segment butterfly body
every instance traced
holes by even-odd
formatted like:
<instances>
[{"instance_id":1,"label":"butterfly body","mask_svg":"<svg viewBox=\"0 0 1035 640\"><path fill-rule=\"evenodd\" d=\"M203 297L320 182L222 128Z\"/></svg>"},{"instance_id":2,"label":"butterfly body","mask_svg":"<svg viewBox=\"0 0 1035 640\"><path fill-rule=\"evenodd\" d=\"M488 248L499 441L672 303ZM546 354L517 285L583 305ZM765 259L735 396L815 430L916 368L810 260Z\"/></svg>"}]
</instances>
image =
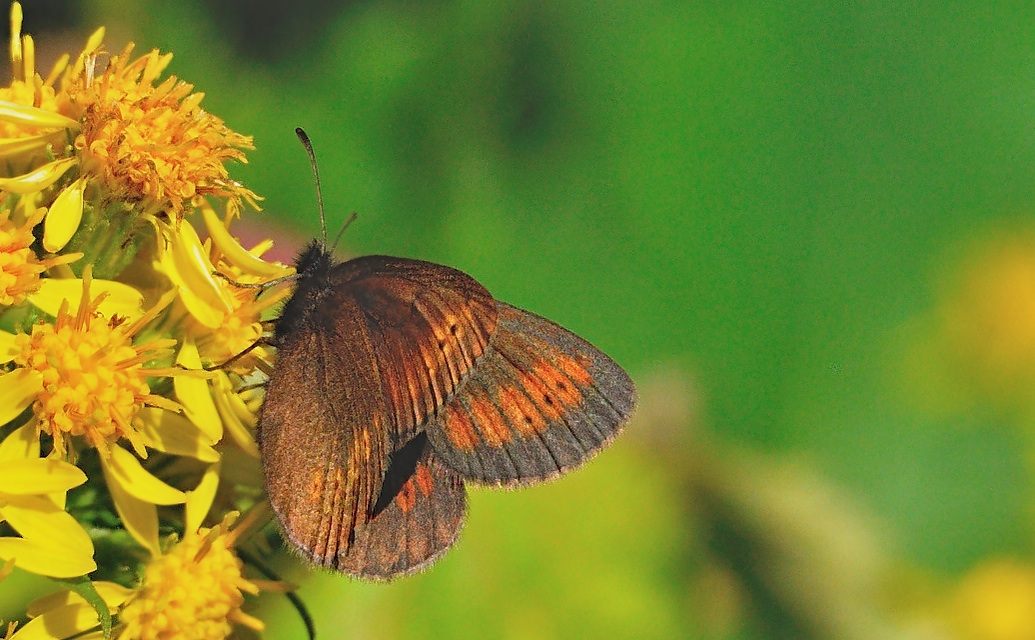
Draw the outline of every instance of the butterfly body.
<instances>
[{"instance_id":1,"label":"butterfly body","mask_svg":"<svg viewBox=\"0 0 1035 640\"><path fill-rule=\"evenodd\" d=\"M501 487L529 484L552 478L581 464L615 437L633 409L635 393L629 376L607 356L559 325L494 299L477 281L457 269L417 260L372 255L335 264L329 252L315 242L303 251L296 264L298 283L274 330L279 360L270 379L257 430L270 501L291 544L313 563L364 578L386 579L422 568L447 550L460 531L466 508L464 481Z\"/></svg>"}]
</instances>

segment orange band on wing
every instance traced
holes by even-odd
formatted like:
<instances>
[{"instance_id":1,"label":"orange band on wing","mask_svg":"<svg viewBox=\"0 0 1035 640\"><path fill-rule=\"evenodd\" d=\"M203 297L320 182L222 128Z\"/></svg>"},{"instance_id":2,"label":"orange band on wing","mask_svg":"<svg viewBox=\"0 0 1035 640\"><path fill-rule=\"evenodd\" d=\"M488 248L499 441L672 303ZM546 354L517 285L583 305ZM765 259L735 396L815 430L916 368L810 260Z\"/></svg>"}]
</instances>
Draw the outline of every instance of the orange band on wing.
<instances>
[{"instance_id":1,"label":"orange band on wing","mask_svg":"<svg viewBox=\"0 0 1035 640\"><path fill-rule=\"evenodd\" d=\"M413 479L419 492L424 496L430 496L434 487L434 479L430 468L426 464L422 464L417 467Z\"/></svg>"},{"instance_id":2,"label":"orange band on wing","mask_svg":"<svg viewBox=\"0 0 1035 640\"><path fill-rule=\"evenodd\" d=\"M561 407L559 401L553 399L554 394L541 379L534 374L518 371L517 376L522 387L546 420L550 422L558 421L562 414Z\"/></svg>"},{"instance_id":3,"label":"orange band on wing","mask_svg":"<svg viewBox=\"0 0 1035 640\"><path fill-rule=\"evenodd\" d=\"M553 359L565 376L580 387L589 387L593 382L593 378L585 366L589 364L588 358L580 358L581 362L580 361L560 353L553 353Z\"/></svg>"},{"instance_id":4,"label":"orange band on wing","mask_svg":"<svg viewBox=\"0 0 1035 640\"><path fill-rule=\"evenodd\" d=\"M540 411L522 390L514 386L505 386L500 389L498 393L499 404L510 423L521 436L530 437L542 432L548 424Z\"/></svg>"},{"instance_id":5,"label":"orange band on wing","mask_svg":"<svg viewBox=\"0 0 1035 640\"><path fill-rule=\"evenodd\" d=\"M490 447L498 448L512 439L512 435L503 416L487 395L483 392L477 392L470 400L470 408L477 429Z\"/></svg>"},{"instance_id":6,"label":"orange band on wing","mask_svg":"<svg viewBox=\"0 0 1035 640\"><path fill-rule=\"evenodd\" d=\"M470 416L464 408L458 404L445 414L443 424L444 430L450 442L461 451L470 452L474 450L478 442L478 436Z\"/></svg>"},{"instance_id":7,"label":"orange band on wing","mask_svg":"<svg viewBox=\"0 0 1035 640\"><path fill-rule=\"evenodd\" d=\"M403 513L408 513L416 504L416 490L414 486L413 478L412 477L404 483L395 499L400 509Z\"/></svg>"},{"instance_id":8,"label":"orange band on wing","mask_svg":"<svg viewBox=\"0 0 1035 640\"><path fill-rule=\"evenodd\" d=\"M574 407L580 405L583 400L582 393L575 387L570 378L547 361L538 361L534 367L534 373L550 388L561 403L568 407Z\"/></svg>"}]
</instances>

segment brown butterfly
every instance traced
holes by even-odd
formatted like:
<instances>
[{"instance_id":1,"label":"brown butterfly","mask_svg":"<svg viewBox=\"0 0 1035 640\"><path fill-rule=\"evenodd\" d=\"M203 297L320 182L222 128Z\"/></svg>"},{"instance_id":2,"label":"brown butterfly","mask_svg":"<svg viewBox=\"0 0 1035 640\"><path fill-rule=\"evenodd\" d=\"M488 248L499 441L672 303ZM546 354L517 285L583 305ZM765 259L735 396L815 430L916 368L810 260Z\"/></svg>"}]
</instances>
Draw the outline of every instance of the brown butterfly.
<instances>
[{"instance_id":1,"label":"brown butterfly","mask_svg":"<svg viewBox=\"0 0 1035 640\"><path fill-rule=\"evenodd\" d=\"M325 244L312 241L296 261L297 285L274 328L279 360L268 383L257 431L269 499L291 546L313 563L361 578L386 579L422 568L444 553L456 539L466 511L464 481L497 487L527 485L553 478L582 464L615 437L634 409L635 391L629 376L613 360L578 336L543 318L498 301L472 277L450 267L409 259L370 255L336 264Z\"/></svg>"}]
</instances>

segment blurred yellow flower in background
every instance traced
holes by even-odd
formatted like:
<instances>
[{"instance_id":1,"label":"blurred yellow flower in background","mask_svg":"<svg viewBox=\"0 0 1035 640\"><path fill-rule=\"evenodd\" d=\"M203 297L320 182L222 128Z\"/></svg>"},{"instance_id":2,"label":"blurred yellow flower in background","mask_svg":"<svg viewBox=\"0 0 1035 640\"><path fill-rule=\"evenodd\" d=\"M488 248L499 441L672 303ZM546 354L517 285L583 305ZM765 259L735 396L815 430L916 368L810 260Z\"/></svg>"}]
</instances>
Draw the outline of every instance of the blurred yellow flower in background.
<instances>
[{"instance_id":1,"label":"blurred yellow flower in background","mask_svg":"<svg viewBox=\"0 0 1035 640\"><path fill-rule=\"evenodd\" d=\"M962 640L1028 640L1035 637L1035 567L1018 560L1008 559L991 559L983 562L966 574L958 585L952 601L953 619Z\"/></svg>"},{"instance_id":2,"label":"blurred yellow flower in background","mask_svg":"<svg viewBox=\"0 0 1035 640\"><path fill-rule=\"evenodd\" d=\"M966 247L945 280L934 308L909 326L906 368L906 391L927 408L938 413L959 413L977 405L1012 409L1027 423L1025 416L1035 416L1035 231L1027 227L997 229Z\"/></svg>"}]
</instances>

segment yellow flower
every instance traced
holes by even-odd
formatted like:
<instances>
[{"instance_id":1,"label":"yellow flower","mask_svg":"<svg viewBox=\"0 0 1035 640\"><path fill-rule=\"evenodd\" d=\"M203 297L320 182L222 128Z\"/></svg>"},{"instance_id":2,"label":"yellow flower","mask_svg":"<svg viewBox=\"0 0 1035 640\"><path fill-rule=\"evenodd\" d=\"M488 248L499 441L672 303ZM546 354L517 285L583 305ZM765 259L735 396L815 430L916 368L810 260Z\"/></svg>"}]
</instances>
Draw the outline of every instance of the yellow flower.
<instances>
[{"instance_id":1,"label":"yellow flower","mask_svg":"<svg viewBox=\"0 0 1035 640\"><path fill-rule=\"evenodd\" d=\"M34 241L33 229L43 218L46 210L41 208L24 215L21 223L12 217L13 209L10 204L10 199L4 199L0 204L0 306L8 306L20 304L29 295L39 291L41 284L40 275L50 268L77 260L82 254L70 254L40 258L30 249ZM21 199L20 205L31 204L31 199Z\"/></svg>"},{"instance_id":2,"label":"yellow flower","mask_svg":"<svg viewBox=\"0 0 1035 640\"><path fill-rule=\"evenodd\" d=\"M284 582L249 579L242 575L242 564L235 552L235 544L256 517L247 517L233 527L238 514L230 513L214 528L197 527L198 519L204 517L215 491L216 472L210 472L188 504L186 523L188 533L179 541L171 537L166 551L155 554L145 568L139 584L131 588L104 581L93 582L92 586L117 620L113 628L113 637L123 640L159 640L180 638L217 639L227 638L238 624L258 632L264 629L264 623L240 610L246 594L256 595L260 591L283 591L289 587ZM27 637L43 637L30 634L42 632L44 625L50 637L69 638L92 632L88 637L100 637L98 614L80 595L66 590L36 600L28 607L28 615L33 618L24 628Z\"/></svg>"},{"instance_id":3,"label":"yellow flower","mask_svg":"<svg viewBox=\"0 0 1035 640\"><path fill-rule=\"evenodd\" d=\"M256 368L269 372L272 358L272 348L264 344L254 347L264 332L262 315L281 302L291 292L284 287L268 294L265 285L293 275L293 268L262 260L260 255L272 245L266 242L248 252L227 230L232 214L222 221L211 207L203 206L201 211L211 242L202 243L192 228L185 224L174 239L170 250L163 253L155 267L170 277L179 291L181 308L179 330L184 336L184 346L177 358L177 363L189 369L227 364L208 381L182 376L173 380L176 397L186 409L187 415L213 438L218 440L226 427L235 443L251 455L259 456L253 435L256 420L255 407L249 407L236 390L242 377L252 374ZM246 356L233 359L246 351Z\"/></svg>"},{"instance_id":4,"label":"yellow flower","mask_svg":"<svg viewBox=\"0 0 1035 640\"><path fill-rule=\"evenodd\" d=\"M1021 411L1018 415L1031 415L1035 408L1035 230L1028 228L1005 228L991 232L968 247L948 277L936 308L916 321L907 335L912 347L907 356L904 381L907 391L928 410L944 413L962 412L976 404Z\"/></svg>"},{"instance_id":5,"label":"yellow flower","mask_svg":"<svg viewBox=\"0 0 1035 640\"><path fill-rule=\"evenodd\" d=\"M28 571L52 577L69 578L88 574L97 568L93 558L94 549L91 539L75 519L63 509L65 491L84 483L87 477L79 468L62 461L39 458L39 444L34 425L30 422L11 433L0 445L0 519L7 522L21 537L0 536L0 558Z\"/></svg>"},{"instance_id":6,"label":"yellow flower","mask_svg":"<svg viewBox=\"0 0 1035 640\"><path fill-rule=\"evenodd\" d=\"M80 158L82 172L101 182L107 193L121 201L133 203L147 216L168 212L177 221L188 207L199 207L207 196L218 196L239 204L242 198L255 205L256 195L230 178L224 165L228 161L247 161L241 149L253 149L251 138L233 132L218 118L199 107L204 94L192 93L194 86L171 76L156 86L156 82L172 58L171 54L160 55L157 50L131 61L134 46L131 42L99 72L92 57L84 66L68 70L62 80L62 98L67 100L71 117L79 121L81 129L73 144Z\"/></svg>"},{"instance_id":7,"label":"yellow flower","mask_svg":"<svg viewBox=\"0 0 1035 640\"><path fill-rule=\"evenodd\" d=\"M144 440L135 424L142 408L147 405L177 410L177 406L161 396L151 394L146 378L174 373L174 369L146 368L143 363L170 355L175 339L159 339L134 346L132 337L171 301L172 295L167 294L158 304L132 322L117 314L106 318L97 312L105 293L90 299L90 276L88 268L81 282L82 295L75 313L69 313L67 303L59 310L55 324L39 323L33 326L31 334L19 334L15 340L20 352L14 359L16 370L0 378L13 389L24 389L23 395L33 397L33 412L38 422L38 428L52 437L57 454L64 456L71 438L79 435L106 455L115 442L124 437L129 440L138 455L145 458ZM15 405L8 410L16 416L23 408Z\"/></svg>"},{"instance_id":8,"label":"yellow flower","mask_svg":"<svg viewBox=\"0 0 1035 640\"><path fill-rule=\"evenodd\" d=\"M229 177L225 164L231 161L246 162L244 150L253 148L252 139L228 129L221 119L199 107L203 95L174 76L158 81L172 57L154 50L134 60L132 42L101 68L97 61L104 33L102 28L93 35L73 65L67 55L58 62L45 80L35 73L32 37L21 35L21 8L14 2L11 13L11 49L15 78L0 94L0 142L0 156L15 173L0 180L0 188L18 194L41 194L70 174L45 200L51 204L44 229L43 247L53 253L67 246L86 218L90 236L74 243L89 255L89 247L106 246L111 227L121 230L130 216L129 229L142 220L172 235L185 215L211 197L226 199L234 212L244 201L257 208L258 196ZM102 276L113 275L126 266L140 243L123 248L109 269L101 269ZM113 224L98 224L98 219L116 219Z\"/></svg>"},{"instance_id":9,"label":"yellow flower","mask_svg":"<svg viewBox=\"0 0 1035 640\"><path fill-rule=\"evenodd\" d=\"M262 486L254 428L262 393L253 384L271 365L273 350L259 341L269 327L264 318L290 291L272 286L293 274L291 268L261 259L270 242L245 250L229 230L245 203L257 208L258 196L228 177L226 163L244 160L252 139L235 133L199 106L203 95L175 77L161 78L172 56L154 51L134 58L132 43L104 63L103 28L94 33L78 57L62 57L44 79L36 71L33 39L21 33L21 7L15 2L11 10L12 83L0 89L0 428L11 434L0 446L0 559L29 571L56 577L98 576L125 582L75 582L77 590L38 600L28 609L29 620L12 637L100 637L100 600L117 616L115 633L122 638L182 637L185 628L199 637L225 637L237 624L259 630L263 624L240 611L244 593L254 593L262 582L244 579L233 547L242 527L230 532L231 514L258 501ZM95 567L91 537L104 540L118 567ZM197 210L208 234L203 242L188 217ZM183 519L157 507L185 504ZM247 349L249 353L216 372L204 368L221 365ZM161 534L170 530L185 531L179 543ZM216 528L201 527L211 509ZM65 491L82 484L67 500Z\"/></svg>"},{"instance_id":10,"label":"yellow flower","mask_svg":"<svg viewBox=\"0 0 1035 640\"><path fill-rule=\"evenodd\" d=\"M232 550L239 534L229 529L234 517L228 516L222 523L210 529L204 528L188 533L165 553L152 559L148 565L141 586L121 610L120 619L121 631L117 637L121 639L170 640L183 637L220 639L229 636L235 623L257 630L265 628L261 621L243 612L244 593L258 594L260 585L245 578L241 573L242 563Z\"/></svg>"},{"instance_id":11,"label":"yellow flower","mask_svg":"<svg viewBox=\"0 0 1035 640\"><path fill-rule=\"evenodd\" d=\"M169 291L158 303L143 313L125 304L121 313L104 314L101 309L109 291L119 292L118 283L106 283L106 291L91 299L91 280L89 268L81 281L46 280L49 289L65 290L68 281L81 287L75 314L68 312L68 299L62 301L54 324L37 323L31 333L14 336L16 369L0 377L0 419L0 423L11 421L31 404L37 431L51 436L56 456L65 456L79 439L101 452L102 469L117 510L127 531L146 549L158 549L158 525L156 505L182 504L186 496L145 469L136 457L117 444L124 437L138 456L147 458L147 446L170 454L190 456L209 463L220 459L209 438L187 419L174 413L182 408L167 397L151 393L148 378L188 374L178 367L145 367L147 361L171 356L173 339L157 339L134 345L133 337L171 302L176 291Z\"/></svg>"},{"instance_id":12,"label":"yellow flower","mask_svg":"<svg viewBox=\"0 0 1035 640\"><path fill-rule=\"evenodd\" d=\"M11 33L10 49L13 80L9 86L0 88L0 156L12 165L26 170L47 160L45 151L49 148L60 149L67 136L64 130L78 126L74 120L60 113L60 106L54 86L55 80L68 64L68 54L61 57L45 81L35 71L34 44L31 36L21 36L22 13L20 3L13 3L10 11ZM86 48L91 52L99 46L103 32L98 32Z\"/></svg>"},{"instance_id":13,"label":"yellow flower","mask_svg":"<svg viewBox=\"0 0 1035 640\"><path fill-rule=\"evenodd\" d=\"M212 242L203 245L194 230L185 225L172 243L172 249L162 254L160 267L180 290L180 298L189 315L184 328L186 335L197 344L200 355L205 365L220 365L252 346L263 334L262 315L279 304L291 292L284 287L266 296L265 284L289 277L294 273L293 269L280 264L263 261L260 256L271 245L267 243L250 251L245 250L230 234L224 224L209 206L200 208ZM272 355L268 348L260 346L249 353L249 357L233 362L230 369L239 373L249 373L259 366L268 365Z\"/></svg>"},{"instance_id":14,"label":"yellow flower","mask_svg":"<svg viewBox=\"0 0 1035 640\"><path fill-rule=\"evenodd\" d=\"M1035 567L1016 560L1000 559L985 562L971 570L959 584L952 605L952 612L962 640L1029 640L1035 637Z\"/></svg>"}]
</instances>

